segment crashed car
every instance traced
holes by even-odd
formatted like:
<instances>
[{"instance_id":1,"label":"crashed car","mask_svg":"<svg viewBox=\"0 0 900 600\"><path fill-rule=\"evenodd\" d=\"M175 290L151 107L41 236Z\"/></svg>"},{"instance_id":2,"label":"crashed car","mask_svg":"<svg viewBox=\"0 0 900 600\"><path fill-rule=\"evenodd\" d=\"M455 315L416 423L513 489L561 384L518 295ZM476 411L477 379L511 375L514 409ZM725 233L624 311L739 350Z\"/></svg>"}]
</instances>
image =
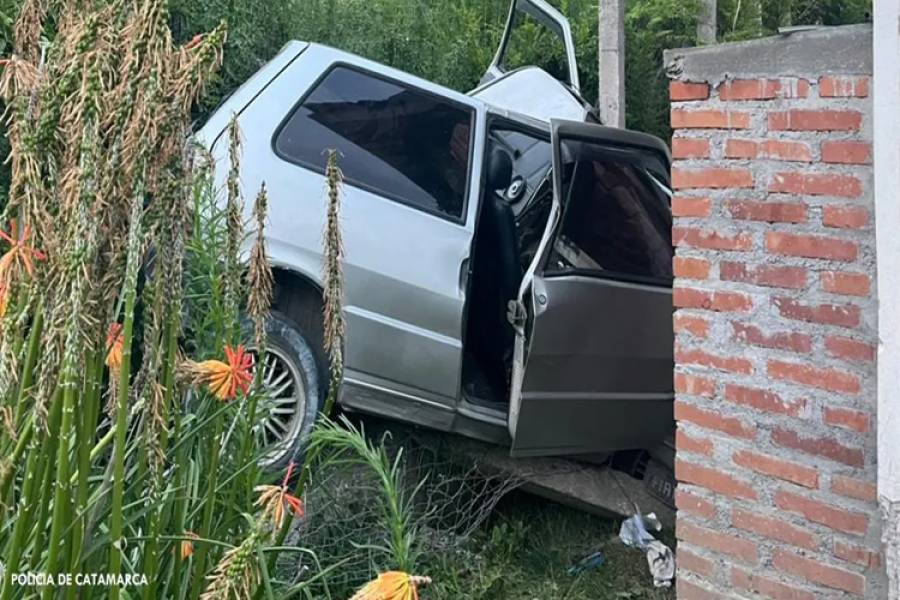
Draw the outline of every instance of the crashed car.
<instances>
[{"instance_id":1,"label":"crashed car","mask_svg":"<svg viewBox=\"0 0 900 600\"><path fill-rule=\"evenodd\" d=\"M341 226L345 250L345 376L339 402L345 408L508 446L513 456L576 456L595 460L619 451L656 448L673 432L673 368L670 155L664 142L645 134L601 126L581 94L569 22L543 0L514 1L501 44L480 85L466 95L369 60L322 45L293 41L222 104L198 134L216 160L218 184L223 184L229 167L226 128L234 115L243 135L242 186L252 196L264 181L269 192L270 222L265 232L276 280L268 353L262 360L272 406L265 424L271 446L267 460L275 469L297 455L323 401L328 376L322 338L322 250L326 149L337 149L344 180ZM522 26L536 28L561 49L548 69L522 64L515 33Z\"/></svg>"}]
</instances>

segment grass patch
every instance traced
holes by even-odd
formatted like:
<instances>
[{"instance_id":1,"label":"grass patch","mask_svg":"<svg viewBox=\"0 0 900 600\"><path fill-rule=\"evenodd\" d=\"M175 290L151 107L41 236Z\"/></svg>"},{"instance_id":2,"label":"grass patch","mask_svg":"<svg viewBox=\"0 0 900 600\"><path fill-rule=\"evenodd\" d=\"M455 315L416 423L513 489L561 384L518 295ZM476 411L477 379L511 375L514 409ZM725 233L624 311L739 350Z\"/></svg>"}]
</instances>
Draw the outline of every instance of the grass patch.
<instances>
[{"instance_id":1,"label":"grass patch","mask_svg":"<svg viewBox=\"0 0 900 600\"><path fill-rule=\"evenodd\" d=\"M622 546L617 537L619 522L584 513L522 492L513 492L501 501L491 518L464 547L424 566L421 570L434 578L435 583L423 594L423 598L449 600L463 597L478 600L557 598L576 600L669 599L675 597L674 590L655 590L642 552ZM573 577L567 571L573 563L598 550L603 552L606 562L600 567Z\"/></svg>"}]
</instances>

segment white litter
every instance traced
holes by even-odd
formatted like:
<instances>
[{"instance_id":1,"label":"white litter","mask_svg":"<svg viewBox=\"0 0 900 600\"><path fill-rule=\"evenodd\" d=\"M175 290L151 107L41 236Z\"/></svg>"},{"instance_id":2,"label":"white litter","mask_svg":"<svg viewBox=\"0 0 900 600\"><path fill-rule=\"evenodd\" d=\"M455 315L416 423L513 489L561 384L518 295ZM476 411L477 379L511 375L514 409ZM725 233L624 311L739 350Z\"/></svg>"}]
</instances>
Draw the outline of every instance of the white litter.
<instances>
[{"instance_id":1,"label":"white litter","mask_svg":"<svg viewBox=\"0 0 900 600\"><path fill-rule=\"evenodd\" d=\"M623 521L619 534L620 540L627 546L636 548L644 552L646 556L650 572L653 577L654 586L658 588L671 586L675 573L675 558L672 550L653 536L648 530L661 531L661 525L655 513L650 513L644 516L637 514Z\"/></svg>"}]
</instances>

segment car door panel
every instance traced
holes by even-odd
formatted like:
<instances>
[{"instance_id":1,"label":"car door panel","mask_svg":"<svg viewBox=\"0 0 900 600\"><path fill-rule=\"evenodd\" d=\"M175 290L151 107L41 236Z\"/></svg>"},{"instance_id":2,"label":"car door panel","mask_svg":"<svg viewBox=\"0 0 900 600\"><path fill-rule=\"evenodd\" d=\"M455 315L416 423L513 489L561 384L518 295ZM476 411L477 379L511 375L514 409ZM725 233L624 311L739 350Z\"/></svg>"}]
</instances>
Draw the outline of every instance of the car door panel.
<instances>
[{"instance_id":1,"label":"car door panel","mask_svg":"<svg viewBox=\"0 0 900 600\"><path fill-rule=\"evenodd\" d=\"M513 455L585 454L646 447L662 439L672 429L673 397L672 385L673 351L671 280L656 280L650 275L665 275L667 266L659 263L667 257L671 271L670 215L667 198L659 193L667 184L668 154L661 143L633 134L582 123L553 122L555 214L539 254L521 289L510 415ZM566 235L575 235L579 229L567 223L593 215L614 215L611 211L578 212L588 202L606 202L615 205L622 200L622 185L615 187L616 194L606 193L604 187L588 187L590 194L574 183L580 179L617 182L618 170L638 174L644 187L635 187L663 220L656 225L667 234L654 242L655 255L632 257L628 248L601 248L618 240L615 233L588 239L591 254L581 261L570 254L575 245ZM621 272L603 268L590 257L622 271L644 269L649 273ZM571 156L564 156L560 145L567 140L580 140L566 148ZM644 223L640 216L630 216L629 224L636 227ZM640 247L643 240L630 239L631 246ZM596 156L604 158L600 168Z\"/></svg>"},{"instance_id":2,"label":"car door panel","mask_svg":"<svg viewBox=\"0 0 900 600\"><path fill-rule=\"evenodd\" d=\"M527 408L526 418L520 420L515 435L519 455L563 454L596 452L643 447L662 438L671 428L672 408L671 291L623 282L599 282L586 277L560 276L535 279L537 304L547 306L535 318L521 401ZM637 319L626 315L641 315Z\"/></svg>"}]
</instances>

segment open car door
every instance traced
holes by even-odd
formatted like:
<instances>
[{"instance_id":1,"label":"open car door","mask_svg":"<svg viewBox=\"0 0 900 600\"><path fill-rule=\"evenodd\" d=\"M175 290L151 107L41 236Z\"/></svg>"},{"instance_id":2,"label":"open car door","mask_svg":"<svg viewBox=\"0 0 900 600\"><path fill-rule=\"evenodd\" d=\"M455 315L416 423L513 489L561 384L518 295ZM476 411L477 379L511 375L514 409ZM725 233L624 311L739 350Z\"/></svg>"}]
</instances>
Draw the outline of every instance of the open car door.
<instances>
[{"instance_id":1,"label":"open car door","mask_svg":"<svg viewBox=\"0 0 900 600\"><path fill-rule=\"evenodd\" d=\"M574 43L569 22L563 15L544 0L512 0L504 34L497 52L481 82L483 84L498 78L511 71L526 66L538 66L577 92L580 90Z\"/></svg>"},{"instance_id":2,"label":"open car door","mask_svg":"<svg viewBox=\"0 0 900 600\"><path fill-rule=\"evenodd\" d=\"M673 430L673 373L671 195L669 184L670 157L666 145L652 136L585 123L552 121L554 199L549 222L537 254L523 280L517 301L510 304L510 318L516 330L509 419L513 456L592 454L653 446Z\"/></svg>"}]
</instances>

